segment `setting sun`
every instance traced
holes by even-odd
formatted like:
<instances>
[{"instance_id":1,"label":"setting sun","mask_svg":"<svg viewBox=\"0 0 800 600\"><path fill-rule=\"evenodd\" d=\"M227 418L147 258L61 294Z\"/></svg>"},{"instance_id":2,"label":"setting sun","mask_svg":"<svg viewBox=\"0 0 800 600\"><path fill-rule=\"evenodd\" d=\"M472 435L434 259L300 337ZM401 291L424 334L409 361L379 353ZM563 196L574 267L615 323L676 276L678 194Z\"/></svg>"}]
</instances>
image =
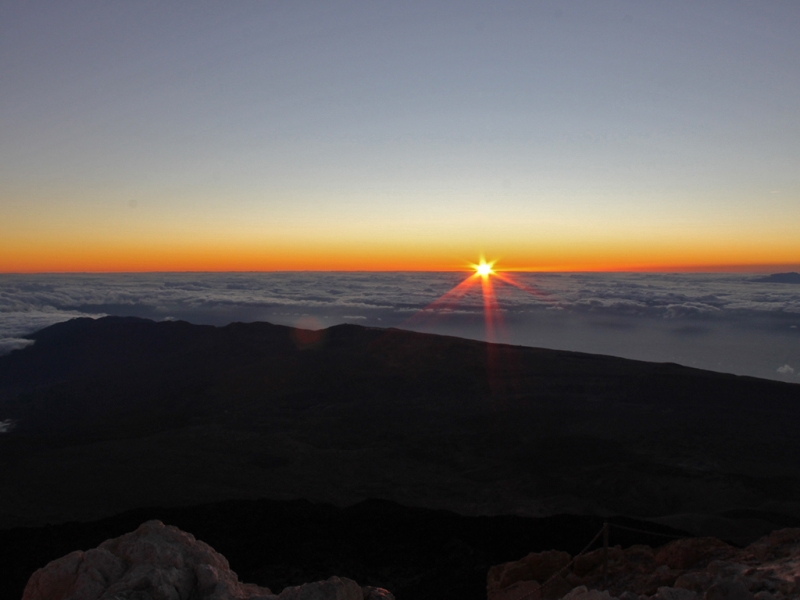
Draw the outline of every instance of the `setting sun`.
<instances>
[{"instance_id":1,"label":"setting sun","mask_svg":"<svg viewBox=\"0 0 800 600\"><path fill-rule=\"evenodd\" d=\"M494 272L493 269L493 263L488 263L482 258L478 265L475 265L475 269L478 275L482 277L487 277Z\"/></svg>"}]
</instances>

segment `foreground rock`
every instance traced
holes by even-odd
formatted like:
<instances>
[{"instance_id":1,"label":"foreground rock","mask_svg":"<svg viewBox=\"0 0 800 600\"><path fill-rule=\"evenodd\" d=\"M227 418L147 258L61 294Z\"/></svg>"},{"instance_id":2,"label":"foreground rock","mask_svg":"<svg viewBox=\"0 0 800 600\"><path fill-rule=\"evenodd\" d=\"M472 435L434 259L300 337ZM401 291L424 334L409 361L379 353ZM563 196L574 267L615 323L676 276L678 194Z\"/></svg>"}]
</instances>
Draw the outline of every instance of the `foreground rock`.
<instances>
[{"instance_id":1,"label":"foreground rock","mask_svg":"<svg viewBox=\"0 0 800 600\"><path fill-rule=\"evenodd\" d=\"M394 600L392 594L380 588L362 587L350 579L334 577L324 581L286 588L278 595L263 587L239 582L236 573L231 570L227 560L208 545L185 532L157 521L148 521L133 532L104 542L97 548L85 552L76 551L50 563L32 574L24 592L23 600L297 600Z\"/></svg>"},{"instance_id":2,"label":"foreground rock","mask_svg":"<svg viewBox=\"0 0 800 600\"><path fill-rule=\"evenodd\" d=\"M619 545L608 549L607 582L604 586L604 550L599 549L574 558L564 552L552 551L530 554L521 560L495 566L487 573L488 600L611 600L615 598L622 600L771 600L800 599L800 529L782 529L762 538L741 550L714 538L698 538L677 540L657 549L641 545L632 546L624 550Z\"/></svg>"}]
</instances>

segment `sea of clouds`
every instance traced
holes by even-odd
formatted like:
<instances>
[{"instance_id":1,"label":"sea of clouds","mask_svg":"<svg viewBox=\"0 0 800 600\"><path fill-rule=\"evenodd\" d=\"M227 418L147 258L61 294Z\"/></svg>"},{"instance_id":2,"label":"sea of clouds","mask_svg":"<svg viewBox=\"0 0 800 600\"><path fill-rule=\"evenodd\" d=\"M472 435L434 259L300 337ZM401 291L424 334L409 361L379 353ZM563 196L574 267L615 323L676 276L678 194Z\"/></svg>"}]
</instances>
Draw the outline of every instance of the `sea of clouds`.
<instances>
[{"instance_id":1,"label":"sea of clouds","mask_svg":"<svg viewBox=\"0 0 800 600\"><path fill-rule=\"evenodd\" d=\"M501 327L496 330L497 342L598 353L650 361L673 362L700 368L800 383L800 285L765 281L756 274L549 273L508 273L527 290L522 290L493 279ZM0 274L0 353L6 353L33 343L23 336L49 325L75 317L112 315L135 316L157 320L180 319L195 323L223 325L233 322L265 321L307 328L318 328L346 322L379 327L400 327L477 339L486 339L483 297L479 283L456 302L430 305L469 275L462 273L302 273L53 274Z\"/></svg>"}]
</instances>

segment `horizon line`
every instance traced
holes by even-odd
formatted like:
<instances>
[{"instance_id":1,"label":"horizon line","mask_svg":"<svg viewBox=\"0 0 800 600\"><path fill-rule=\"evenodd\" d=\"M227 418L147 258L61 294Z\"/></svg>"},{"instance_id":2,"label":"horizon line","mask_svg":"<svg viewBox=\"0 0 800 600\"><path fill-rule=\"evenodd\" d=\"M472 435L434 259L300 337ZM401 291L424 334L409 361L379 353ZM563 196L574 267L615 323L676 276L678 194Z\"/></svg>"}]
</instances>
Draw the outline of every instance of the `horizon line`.
<instances>
[{"instance_id":1,"label":"horizon line","mask_svg":"<svg viewBox=\"0 0 800 600\"><path fill-rule=\"evenodd\" d=\"M58 270L0 271L0 276L5 275L102 275L193 274L236 273L383 273L467 273L475 270L470 266L466 265L461 268L435 269L276 269L213 269L157 270ZM698 274L729 273L766 273L781 269L800 270L800 263L737 265L713 265L685 266L671 265L662 267L592 268L541 268L511 267L494 269L498 272L534 273L621 273L694 273Z\"/></svg>"}]
</instances>

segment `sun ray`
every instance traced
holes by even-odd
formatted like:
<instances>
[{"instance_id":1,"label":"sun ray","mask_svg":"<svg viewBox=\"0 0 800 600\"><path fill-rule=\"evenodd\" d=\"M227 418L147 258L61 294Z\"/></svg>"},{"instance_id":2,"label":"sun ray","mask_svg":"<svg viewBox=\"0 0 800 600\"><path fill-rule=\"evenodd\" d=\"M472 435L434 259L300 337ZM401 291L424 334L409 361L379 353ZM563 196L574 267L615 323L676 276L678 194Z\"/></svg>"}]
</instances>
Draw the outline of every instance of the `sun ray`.
<instances>
[{"instance_id":1,"label":"sun ray","mask_svg":"<svg viewBox=\"0 0 800 600\"><path fill-rule=\"evenodd\" d=\"M499 341L498 336L501 332L502 328L501 316L493 286L492 279L488 273L485 275L480 275L481 279L481 287L483 299L485 328L487 341L494 343Z\"/></svg>"},{"instance_id":2,"label":"sun ray","mask_svg":"<svg viewBox=\"0 0 800 600\"><path fill-rule=\"evenodd\" d=\"M454 287L421 309L404 322L408 325L430 325L434 322L454 309L462 298L470 291L480 278L477 274L471 274Z\"/></svg>"},{"instance_id":3,"label":"sun ray","mask_svg":"<svg viewBox=\"0 0 800 600\"><path fill-rule=\"evenodd\" d=\"M504 283L510 285L535 297L540 300L547 302L553 302L553 301L548 294L528 285L521 283L512 278L508 273L493 272L494 277L495 277Z\"/></svg>"}]
</instances>

